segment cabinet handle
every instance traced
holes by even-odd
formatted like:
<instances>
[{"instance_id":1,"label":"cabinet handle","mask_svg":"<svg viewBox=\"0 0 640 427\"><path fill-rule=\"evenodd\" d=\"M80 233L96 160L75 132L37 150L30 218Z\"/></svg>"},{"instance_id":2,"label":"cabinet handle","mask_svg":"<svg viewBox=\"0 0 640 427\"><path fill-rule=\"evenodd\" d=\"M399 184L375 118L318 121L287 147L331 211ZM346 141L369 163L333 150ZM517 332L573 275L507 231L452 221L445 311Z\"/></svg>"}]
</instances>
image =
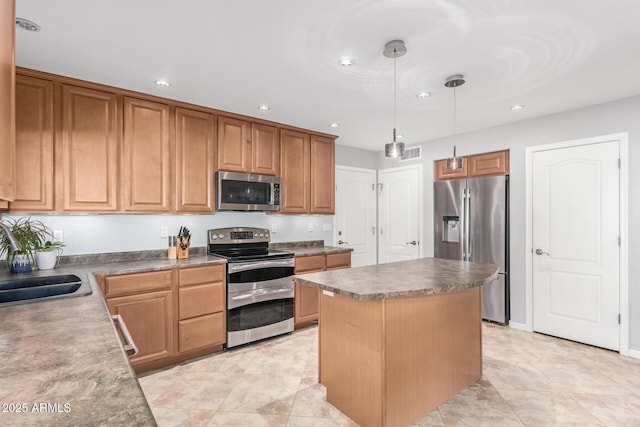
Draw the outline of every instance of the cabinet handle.
<instances>
[{"instance_id":1,"label":"cabinet handle","mask_svg":"<svg viewBox=\"0 0 640 427\"><path fill-rule=\"evenodd\" d=\"M112 315L113 323L117 326L119 331L125 342L124 348L125 352L128 356L132 356L136 355L139 351L133 340L131 335L128 330L124 321L121 316L122 315L116 314L118 315Z\"/></svg>"},{"instance_id":2,"label":"cabinet handle","mask_svg":"<svg viewBox=\"0 0 640 427\"><path fill-rule=\"evenodd\" d=\"M348 242L340 240L338 242L339 245L345 244L348 244Z\"/></svg>"}]
</instances>

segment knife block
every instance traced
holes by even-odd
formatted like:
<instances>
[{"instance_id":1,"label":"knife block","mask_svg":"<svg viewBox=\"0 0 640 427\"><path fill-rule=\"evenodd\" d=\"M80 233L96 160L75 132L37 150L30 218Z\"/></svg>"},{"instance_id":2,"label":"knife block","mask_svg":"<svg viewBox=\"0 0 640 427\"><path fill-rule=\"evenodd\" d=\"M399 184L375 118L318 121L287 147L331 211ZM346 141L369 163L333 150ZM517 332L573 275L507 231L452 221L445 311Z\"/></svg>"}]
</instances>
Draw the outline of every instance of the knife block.
<instances>
[{"instance_id":1,"label":"knife block","mask_svg":"<svg viewBox=\"0 0 640 427\"><path fill-rule=\"evenodd\" d=\"M189 254L189 249L190 243L186 238L180 237L176 244L177 259L184 259L188 258Z\"/></svg>"}]
</instances>

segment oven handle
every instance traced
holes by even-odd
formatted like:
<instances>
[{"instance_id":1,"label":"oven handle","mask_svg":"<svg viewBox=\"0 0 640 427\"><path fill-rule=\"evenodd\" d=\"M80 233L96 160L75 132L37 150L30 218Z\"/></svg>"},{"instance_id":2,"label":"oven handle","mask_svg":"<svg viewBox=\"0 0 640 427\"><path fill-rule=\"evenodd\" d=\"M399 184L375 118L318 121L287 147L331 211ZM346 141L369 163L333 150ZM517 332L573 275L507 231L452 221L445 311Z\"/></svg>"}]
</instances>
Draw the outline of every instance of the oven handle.
<instances>
[{"instance_id":1,"label":"oven handle","mask_svg":"<svg viewBox=\"0 0 640 427\"><path fill-rule=\"evenodd\" d=\"M256 303L272 300L290 298L294 298L294 288L282 287L280 288L260 289L245 293L244 292L234 296L230 296L228 302L228 310Z\"/></svg>"},{"instance_id":2,"label":"oven handle","mask_svg":"<svg viewBox=\"0 0 640 427\"><path fill-rule=\"evenodd\" d=\"M293 257L290 258L276 259L260 261L243 262L235 263L228 263L228 273L230 274L238 272L245 271L267 268L278 267L295 267L295 262Z\"/></svg>"}]
</instances>

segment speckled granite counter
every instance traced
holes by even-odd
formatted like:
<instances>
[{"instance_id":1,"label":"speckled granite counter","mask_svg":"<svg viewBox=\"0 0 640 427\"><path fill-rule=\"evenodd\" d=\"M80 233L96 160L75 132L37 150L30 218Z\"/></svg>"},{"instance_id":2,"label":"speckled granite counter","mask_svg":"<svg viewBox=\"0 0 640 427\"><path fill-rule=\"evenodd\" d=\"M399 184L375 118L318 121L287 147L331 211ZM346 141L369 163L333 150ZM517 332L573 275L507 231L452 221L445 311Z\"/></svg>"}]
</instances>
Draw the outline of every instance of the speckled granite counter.
<instances>
[{"instance_id":1,"label":"speckled granite counter","mask_svg":"<svg viewBox=\"0 0 640 427\"><path fill-rule=\"evenodd\" d=\"M154 259L126 262L108 262L100 264L69 265L53 270L35 272L31 275L77 274L85 282L89 282L93 292L87 296L0 307L0 356L2 363L0 371L0 425L23 426L38 425L69 425L80 426L115 425L152 426L156 424L131 366L121 346L101 293L92 273L101 274L131 273L210 264L225 263L223 259L202 255L183 260ZM0 270L0 280L24 276L12 276L5 270Z\"/></svg>"},{"instance_id":2,"label":"speckled granite counter","mask_svg":"<svg viewBox=\"0 0 640 427\"><path fill-rule=\"evenodd\" d=\"M347 269L299 275L293 277L302 284L326 290L358 300L371 300L439 294L464 290L480 286L496 278L498 269L495 265L473 263L431 258L423 258L414 260Z\"/></svg>"},{"instance_id":3,"label":"speckled granite counter","mask_svg":"<svg viewBox=\"0 0 640 427\"><path fill-rule=\"evenodd\" d=\"M295 256L308 256L338 253L352 252L353 249L345 247L341 247L325 246L323 240L317 240L315 241L283 242L284 243L271 243L269 246L274 249L283 250L293 252Z\"/></svg>"}]
</instances>

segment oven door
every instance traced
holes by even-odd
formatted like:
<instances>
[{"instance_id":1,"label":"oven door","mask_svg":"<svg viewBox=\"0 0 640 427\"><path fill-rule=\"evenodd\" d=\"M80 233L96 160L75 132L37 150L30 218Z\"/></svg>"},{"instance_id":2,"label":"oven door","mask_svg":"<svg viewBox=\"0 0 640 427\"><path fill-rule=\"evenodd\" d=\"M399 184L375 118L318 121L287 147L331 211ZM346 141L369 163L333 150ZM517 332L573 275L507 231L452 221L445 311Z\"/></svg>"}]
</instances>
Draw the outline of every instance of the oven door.
<instances>
[{"instance_id":1,"label":"oven door","mask_svg":"<svg viewBox=\"0 0 640 427\"><path fill-rule=\"evenodd\" d=\"M227 348L292 331L294 324L294 284L292 280L294 262L293 258L266 260L228 264L227 331Z\"/></svg>"}]
</instances>

